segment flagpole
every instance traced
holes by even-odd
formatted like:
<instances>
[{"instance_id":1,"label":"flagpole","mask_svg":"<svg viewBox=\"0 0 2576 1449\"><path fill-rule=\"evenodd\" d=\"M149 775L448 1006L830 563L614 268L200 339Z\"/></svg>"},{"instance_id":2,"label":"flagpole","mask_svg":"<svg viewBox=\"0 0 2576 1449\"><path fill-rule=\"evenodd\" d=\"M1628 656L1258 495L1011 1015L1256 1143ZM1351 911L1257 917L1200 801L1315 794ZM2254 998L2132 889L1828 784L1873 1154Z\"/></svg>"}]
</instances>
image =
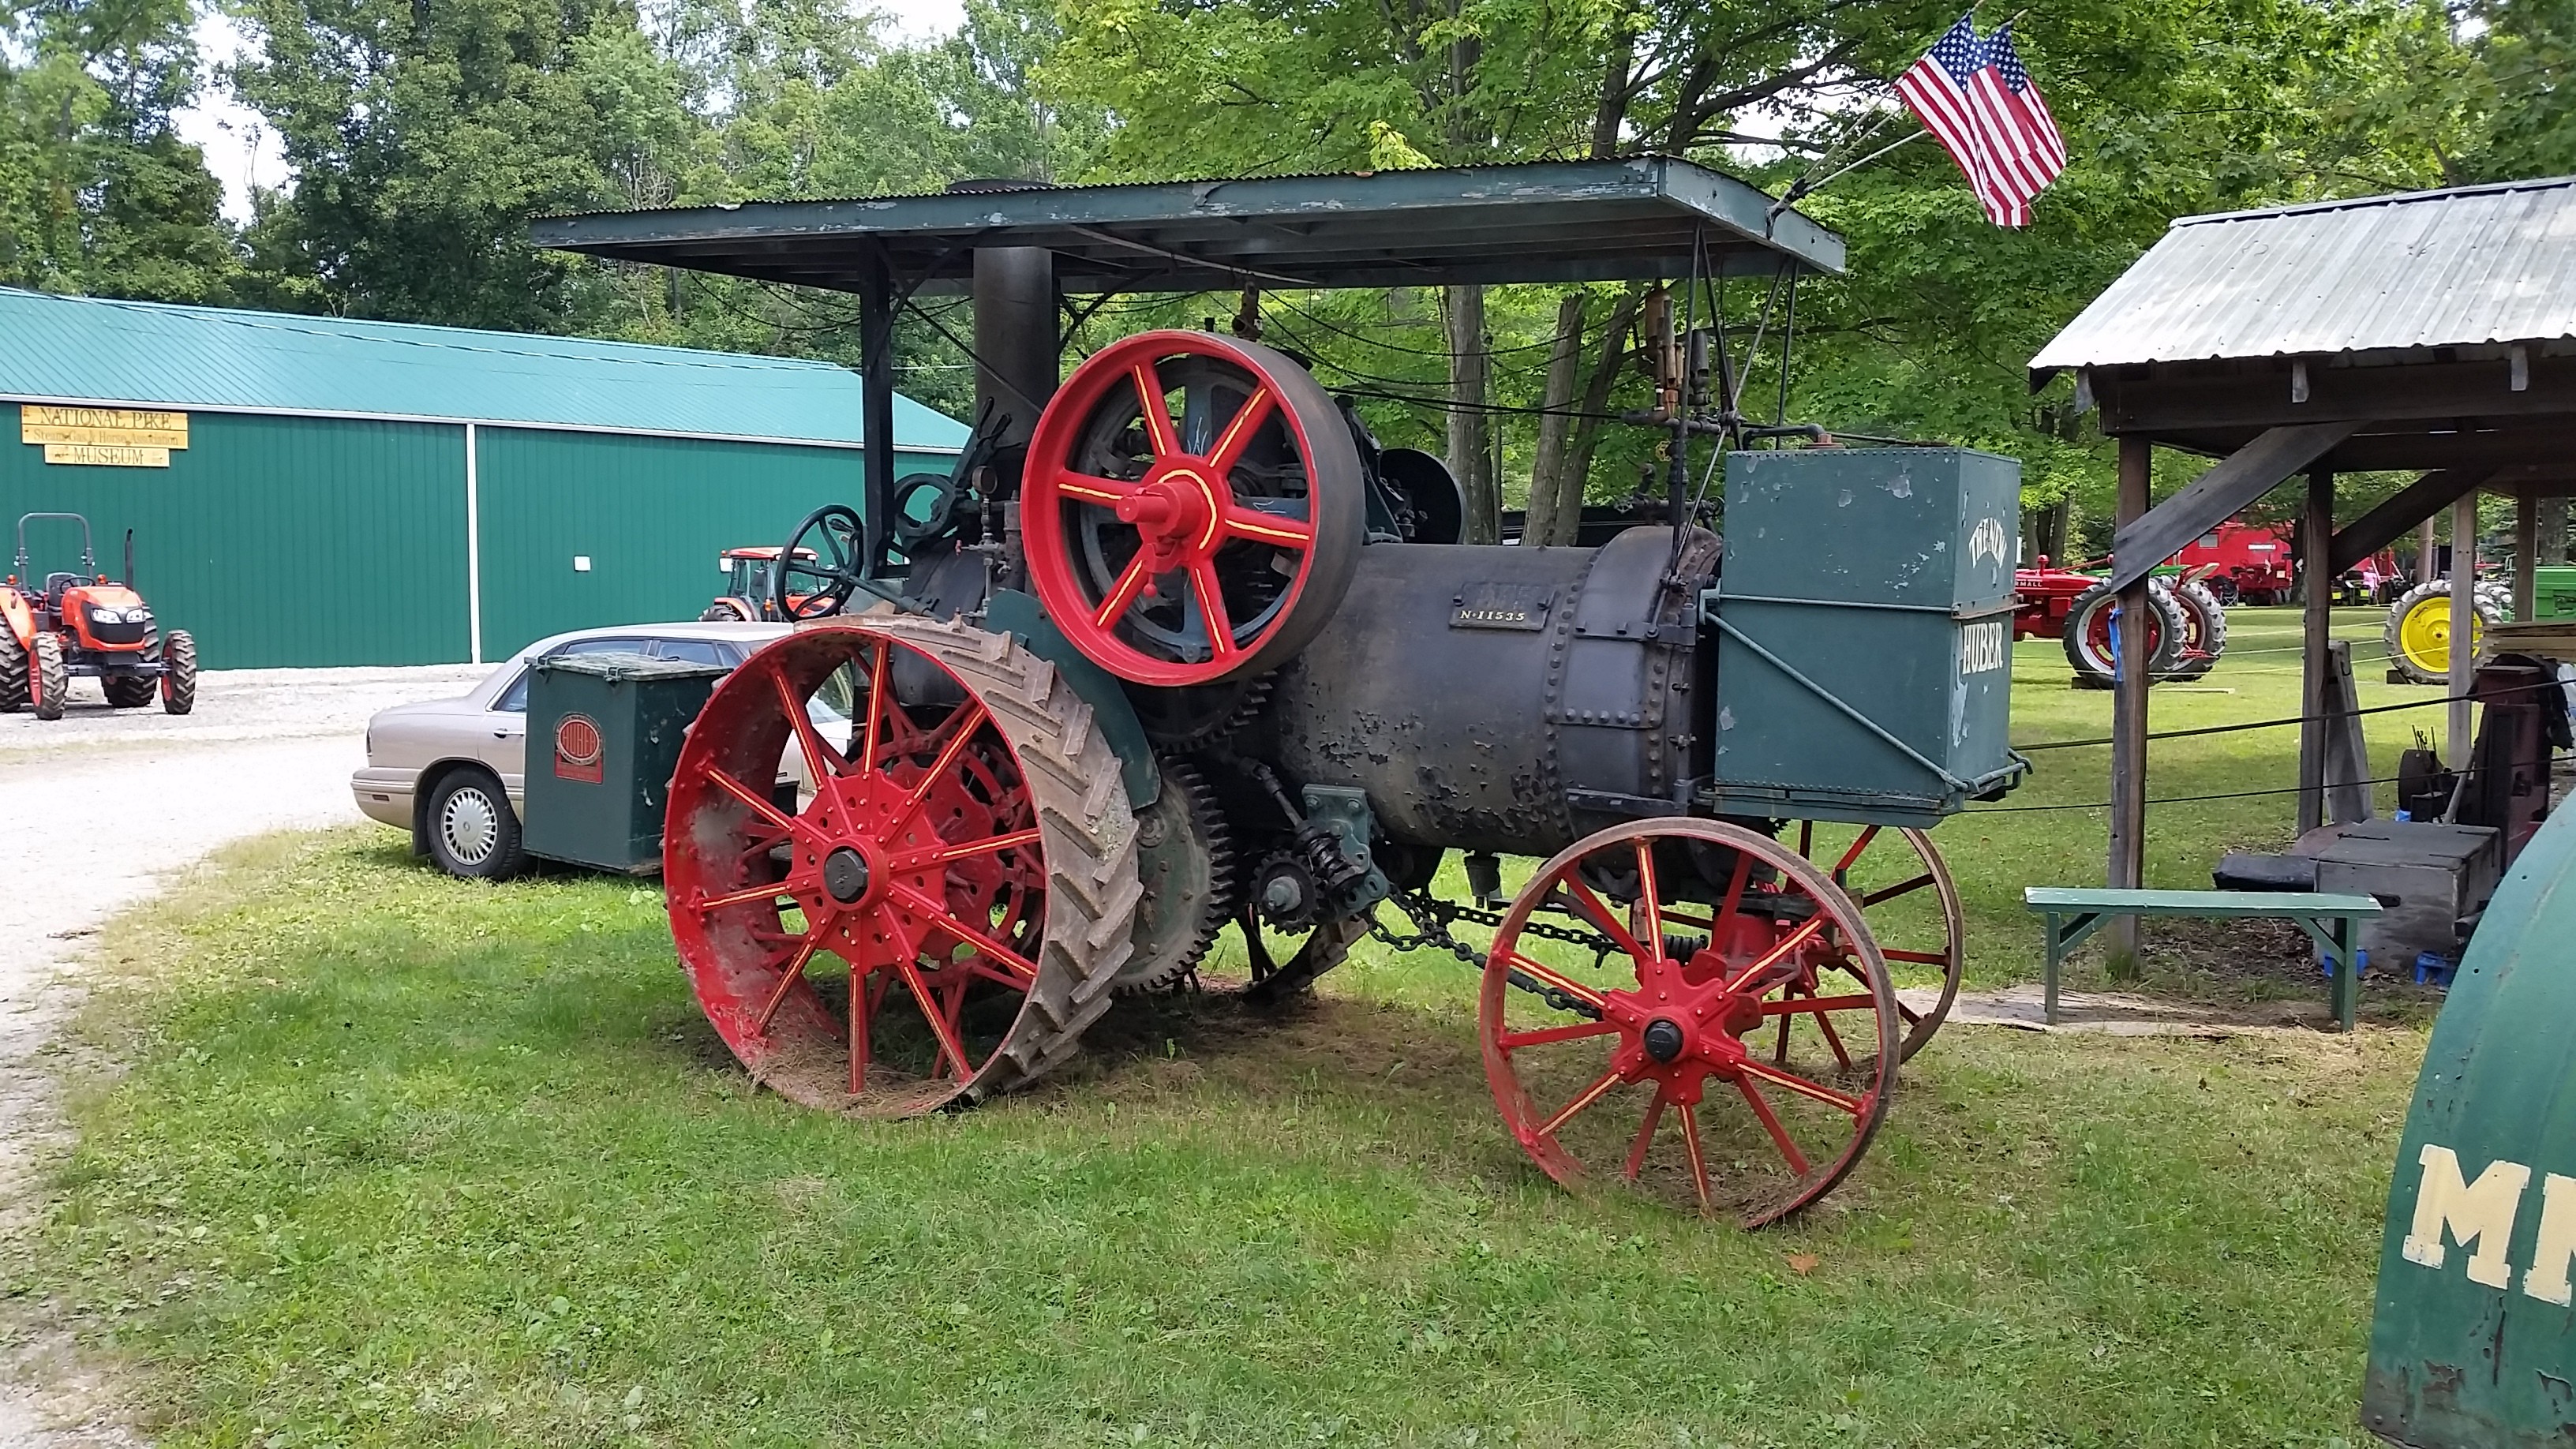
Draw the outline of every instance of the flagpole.
<instances>
[{"instance_id":1,"label":"flagpole","mask_svg":"<svg viewBox=\"0 0 2576 1449\"><path fill-rule=\"evenodd\" d=\"M1813 193L1841 176L1886 156L1895 150L1930 133L1919 128L1873 152L1812 181L1802 178L1791 186L1769 209L1773 218L1805 196Z\"/></svg>"}]
</instances>

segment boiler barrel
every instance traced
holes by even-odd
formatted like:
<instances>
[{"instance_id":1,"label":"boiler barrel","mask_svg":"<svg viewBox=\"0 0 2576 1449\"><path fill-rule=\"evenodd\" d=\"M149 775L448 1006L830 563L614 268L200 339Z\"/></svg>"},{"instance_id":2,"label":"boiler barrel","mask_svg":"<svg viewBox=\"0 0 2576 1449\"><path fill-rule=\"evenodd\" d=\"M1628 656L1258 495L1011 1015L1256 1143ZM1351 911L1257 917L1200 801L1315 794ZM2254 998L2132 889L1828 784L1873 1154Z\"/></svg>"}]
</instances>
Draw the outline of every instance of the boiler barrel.
<instances>
[{"instance_id":1,"label":"boiler barrel","mask_svg":"<svg viewBox=\"0 0 2576 1449\"><path fill-rule=\"evenodd\" d=\"M1640 526L1597 548L1376 544L1362 550L1357 575L1330 625L1282 674L1268 718L1278 763L1303 783L1361 788L1388 835L1418 845L1544 856L1620 818L1681 811L1691 784L1707 773L1706 696L1695 622L1699 595L1717 568L1717 537L1693 529L1676 559L1671 529Z\"/></svg>"}]
</instances>

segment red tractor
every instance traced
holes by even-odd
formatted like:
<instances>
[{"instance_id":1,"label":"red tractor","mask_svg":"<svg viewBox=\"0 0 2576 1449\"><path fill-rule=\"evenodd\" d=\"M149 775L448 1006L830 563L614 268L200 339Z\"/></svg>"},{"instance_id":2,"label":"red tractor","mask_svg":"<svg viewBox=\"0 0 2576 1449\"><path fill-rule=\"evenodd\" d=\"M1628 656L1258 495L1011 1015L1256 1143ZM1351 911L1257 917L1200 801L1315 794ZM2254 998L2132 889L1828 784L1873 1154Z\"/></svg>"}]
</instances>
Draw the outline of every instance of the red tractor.
<instances>
[{"instance_id":1,"label":"red tractor","mask_svg":"<svg viewBox=\"0 0 2576 1449\"><path fill-rule=\"evenodd\" d=\"M2190 570L2197 570L2223 602L2274 605L2290 601L2297 581L2293 547L2285 532L2274 527L2225 521L2183 548L2173 560Z\"/></svg>"},{"instance_id":2,"label":"red tractor","mask_svg":"<svg viewBox=\"0 0 2576 1449\"><path fill-rule=\"evenodd\" d=\"M87 518L72 513L29 513L19 519L13 567L0 589L0 712L31 707L40 720L61 718L72 677L99 678L111 708L133 708L151 704L156 692L168 714L189 714L196 694L197 668L193 638L185 630L156 631L154 614L128 583L111 580L98 571ZM32 582L26 524L47 519L78 522L83 536L81 571L47 573L39 586ZM125 575L132 579L131 533Z\"/></svg>"},{"instance_id":3,"label":"red tractor","mask_svg":"<svg viewBox=\"0 0 2576 1449\"><path fill-rule=\"evenodd\" d=\"M2014 639L2058 636L2079 686L2109 689L2117 673L2113 629L2119 602L2099 575L2052 567L2044 554L2033 568L2016 570L2019 605L2014 616ZM2150 676L2158 682L2199 678L2212 668L2225 648L2227 623L2223 607L2206 580L2208 564L2150 580Z\"/></svg>"},{"instance_id":4,"label":"red tractor","mask_svg":"<svg viewBox=\"0 0 2576 1449\"><path fill-rule=\"evenodd\" d=\"M701 621L741 621L778 620L789 616L782 613L775 589L774 571L781 549L776 546L751 546L729 549L720 556L719 567L728 577L727 591L713 600L700 616ZM812 558L812 550L798 550L801 558Z\"/></svg>"}]
</instances>

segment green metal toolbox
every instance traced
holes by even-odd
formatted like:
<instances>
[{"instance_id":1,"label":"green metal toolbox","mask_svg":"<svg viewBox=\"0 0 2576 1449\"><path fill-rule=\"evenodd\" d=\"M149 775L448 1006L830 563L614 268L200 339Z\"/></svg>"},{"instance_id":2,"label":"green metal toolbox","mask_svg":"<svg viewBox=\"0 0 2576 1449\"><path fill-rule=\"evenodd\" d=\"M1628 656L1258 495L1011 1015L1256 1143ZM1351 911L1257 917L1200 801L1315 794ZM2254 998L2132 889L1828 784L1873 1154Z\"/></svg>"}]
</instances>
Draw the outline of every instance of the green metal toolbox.
<instances>
[{"instance_id":1,"label":"green metal toolbox","mask_svg":"<svg viewBox=\"0 0 2576 1449\"><path fill-rule=\"evenodd\" d=\"M2385 1440L2417 1449L2525 1449L2576 1442L2576 1317L2570 1267L2576 1267L2576 954L2576 809L2555 814L2525 848L2489 902L2454 978L2420 1070L2389 1193L2362 1410L2363 1425Z\"/></svg>"},{"instance_id":2,"label":"green metal toolbox","mask_svg":"<svg viewBox=\"0 0 2576 1449\"><path fill-rule=\"evenodd\" d=\"M615 871L642 874L659 869L667 789L685 733L726 669L623 652L542 658L531 667L522 840L529 854Z\"/></svg>"},{"instance_id":3,"label":"green metal toolbox","mask_svg":"<svg viewBox=\"0 0 2576 1449\"><path fill-rule=\"evenodd\" d=\"M2013 781L2028 766L2007 744L2020 477L2016 460L1955 448L1738 450L1727 457L1721 578L1703 605L1703 623L1717 634L1713 732L1715 807L1723 813L1926 825Z\"/></svg>"}]
</instances>

